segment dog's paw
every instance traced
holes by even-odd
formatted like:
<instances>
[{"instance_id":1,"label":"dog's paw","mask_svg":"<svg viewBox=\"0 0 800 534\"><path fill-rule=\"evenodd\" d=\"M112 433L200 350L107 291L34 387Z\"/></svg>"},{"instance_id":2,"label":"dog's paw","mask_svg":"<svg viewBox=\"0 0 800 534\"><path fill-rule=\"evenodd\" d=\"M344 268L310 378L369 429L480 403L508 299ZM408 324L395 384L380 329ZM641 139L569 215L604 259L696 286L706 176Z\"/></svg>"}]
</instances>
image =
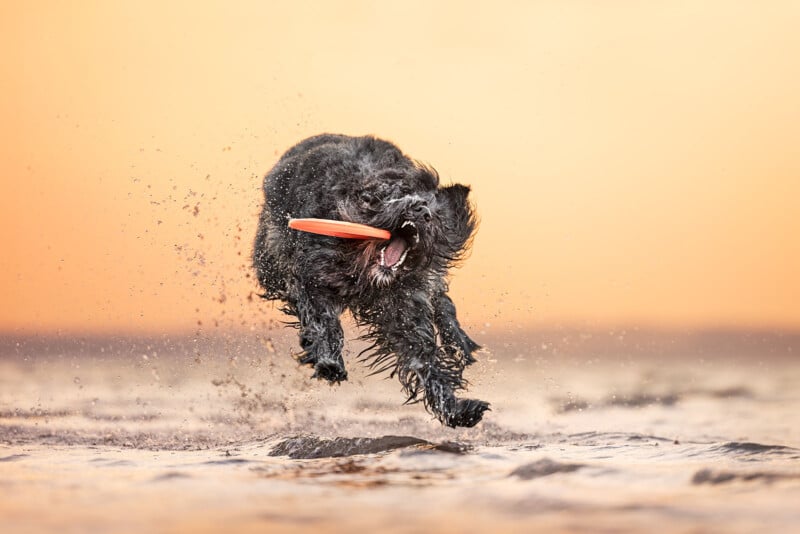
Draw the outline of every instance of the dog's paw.
<instances>
[{"instance_id":1,"label":"dog's paw","mask_svg":"<svg viewBox=\"0 0 800 534\"><path fill-rule=\"evenodd\" d=\"M348 375L343 365L339 362L328 360L322 360L315 363L314 366L315 371L311 378L323 379L326 380L332 384L346 381Z\"/></svg>"},{"instance_id":2,"label":"dog's paw","mask_svg":"<svg viewBox=\"0 0 800 534\"><path fill-rule=\"evenodd\" d=\"M452 427L472 427L482 420L484 411L490 410L488 402L475 399L459 399L456 403L455 410L450 414L445 422L446 425Z\"/></svg>"},{"instance_id":3,"label":"dog's paw","mask_svg":"<svg viewBox=\"0 0 800 534\"><path fill-rule=\"evenodd\" d=\"M301 339L301 345L307 350L294 356L300 365L308 365L314 368L315 371L311 378L316 378L321 380L325 380L333 384L347 380L347 373L341 355L333 358L329 355L318 350L320 346L308 340Z\"/></svg>"}]
</instances>

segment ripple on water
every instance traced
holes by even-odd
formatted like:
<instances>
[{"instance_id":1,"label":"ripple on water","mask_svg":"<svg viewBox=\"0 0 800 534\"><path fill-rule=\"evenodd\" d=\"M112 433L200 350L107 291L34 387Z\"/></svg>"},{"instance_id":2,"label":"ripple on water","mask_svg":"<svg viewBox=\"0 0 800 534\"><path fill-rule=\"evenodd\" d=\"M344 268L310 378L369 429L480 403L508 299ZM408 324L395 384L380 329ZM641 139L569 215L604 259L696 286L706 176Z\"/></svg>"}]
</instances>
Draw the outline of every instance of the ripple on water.
<instances>
[{"instance_id":1,"label":"ripple on water","mask_svg":"<svg viewBox=\"0 0 800 534\"><path fill-rule=\"evenodd\" d=\"M800 479L800 473L760 472L715 471L711 469L701 469L694 474L691 482L695 485L707 484L712 485L717 485L739 481L746 482L758 481L766 483L770 483L782 480Z\"/></svg>"},{"instance_id":2,"label":"ripple on water","mask_svg":"<svg viewBox=\"0 0 800 534\"><path fill-rule=\"evenodd\" d=\"M712 447L710 451L726 455L741 456L745 456L752 460L757 460L761 457L776 456L781 456L793 459L800 459L800 450L791 447L780 445L768 445L751 442L728 442Z\"/></svg>"},{"instance_id":3,"label":"ripple on water","mask_svg":"<svg viewBox=\"0 0 800 534\"><path fill-rule=\"evenodd\" d=\"M5 462L9 462L18 461L22 459L31 456L27 454L14 454L4 457L0 457L0 463Z\"/></svg>"},{"instance_id":4,"label":"ripple on water","mask_svg":"<svg viewBox=\"0 0 800 534\"><path fill-rule=\"evenodd\" d=\"M203 465L218 465L222 466L235 465L239 465L243 464L254 463L250 460L243 458L233 457L235 458L228 458L220 460L211 460L203 462Z\"/></svg>"},{"instance_id":5,"label":"ripple on water","mask_svg":"<svg viewBox=\"0 0 800 534\"><path fill-rule=\"evenodd\" d=\"M178 471L169 471L162 474L156 476L151 479L151 482L162 482L180 479L192 478L192 476L187 473L182 472Z\"/></svg>"},{"instance_id":6,"label":"ripple on water","mask_svg":"<svg viewBox=\"0 0 800 534\"><path fill-rule=\"evenodd\" d=\"M515 476L523 480L530 480L536 478L544 477L558 473L567 473L574 472L584 467L586 464L574 463L565 463L554 461L548 458L544 458L518 467L511 472L509 476Z\"/></svg>"},{"instance_id":7,"label":"ripple on water","mask_svg":"<svg viewBox=\"0 0 800 534\"><path fill-rule=\"evenodd\" d=\"M423 439L407 436L385 436L377 438L348 438L340 437L329 439L312 436L300 436L283 440L270 451L269 456L287 456L293 459L310 459L342 457L363 454L373 454L401 448L429 445L435 445Z\"/></svg>"}]
</instances>

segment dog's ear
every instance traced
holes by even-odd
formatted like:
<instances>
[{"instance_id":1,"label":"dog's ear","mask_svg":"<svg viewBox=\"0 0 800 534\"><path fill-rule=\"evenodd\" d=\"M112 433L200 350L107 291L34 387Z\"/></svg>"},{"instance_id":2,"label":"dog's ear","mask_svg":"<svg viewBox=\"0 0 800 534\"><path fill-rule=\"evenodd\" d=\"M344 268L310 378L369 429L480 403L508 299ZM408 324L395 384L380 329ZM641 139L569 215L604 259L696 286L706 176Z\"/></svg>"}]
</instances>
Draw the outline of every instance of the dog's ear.
<instances>
[{"instance_id":1,"label":"dog's ear","mask_svg":"<svg viewBox=\"0 0 800 534\"><path fill-rule=\"evenodd\" d=\"M454 261L459 260L469 246L469 242L477 225L477 221L472 207L467 198L470 191L470 187L460 184L455 184L441 188L437 192L441 213L441 218L448 250L448 254Z\"/></svg>"},{"instance_id":2,"label":"dog's ear","mask_svg":"<svg viewBox=\"0 0 800 534\"><path fill-rule=\"evenodd\" d=\"M450 206L454 211L470 210L470 207L467 201L467 198L471 187L460 184L454 184L449 186L444 187L439 190L440 199Z\"/></svg>"}]
</instances>

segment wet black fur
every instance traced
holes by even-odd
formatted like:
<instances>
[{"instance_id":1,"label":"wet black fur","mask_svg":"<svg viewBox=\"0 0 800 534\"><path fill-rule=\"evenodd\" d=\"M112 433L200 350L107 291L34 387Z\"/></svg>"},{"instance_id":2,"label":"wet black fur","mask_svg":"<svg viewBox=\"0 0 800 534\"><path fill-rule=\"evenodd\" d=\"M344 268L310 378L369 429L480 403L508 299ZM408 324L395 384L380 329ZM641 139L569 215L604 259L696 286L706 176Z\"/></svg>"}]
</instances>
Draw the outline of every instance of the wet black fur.
<instances>
[{"instance_id":1,"label":"wet black fur","mask_svg":"<svg viewBox=\"0 0 800 534\"><path fill-rule=\"evenodd\" d=\"M326 134L304 140L286 152L264 179L265 203L259 221L253 257L259 283L265 289L265 298L284 301L283 311L295 317L303 352L298 357L299 362L315 367L314 377L336 383L348 378L342 357L343 335L339 317L346 308L367 332L362 336L372 344L361 356L377 373L387 371L398 377L410 402L421 401L445 426L475 426L489 406L485 401L455 398L454 392L464 388L463 369L475 361L472 354L480 347L459 326L454 304L447 294L446 271L464 256L477 223L467 197L470 188L459 184L441 187L435 171L404 156L394 144L372 137L353 137ZM352 221L390 230L393 236L404 236L411 245L414 231L401 227L406 220L414 223L418 241L396 271L380 265L380 251L388 241L342 239L292 230L287 225L289 218L310 218Z\"/></svg>"}]
</instances>

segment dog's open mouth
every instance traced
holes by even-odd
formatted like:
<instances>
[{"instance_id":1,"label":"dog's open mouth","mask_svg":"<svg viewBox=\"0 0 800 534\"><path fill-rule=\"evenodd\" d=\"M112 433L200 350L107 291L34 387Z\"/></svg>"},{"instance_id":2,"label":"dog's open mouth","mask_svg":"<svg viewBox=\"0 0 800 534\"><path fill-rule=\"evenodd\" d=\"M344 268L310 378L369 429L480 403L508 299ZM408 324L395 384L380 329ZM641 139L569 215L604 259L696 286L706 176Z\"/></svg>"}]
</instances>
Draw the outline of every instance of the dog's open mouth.
<instances>
[{"instance_id":1,"label":"dog's open mouth","mask_svg":"<svg viewBox=\"0 0 800 534\"><path fill-rule=\"evenodd\" d=\"M398 231L394 232L388 244L381 249L380 258L380 265L395 271L405 262L409 252L419 241L419 235L415 224L410 221L405 221Z\"/></svg>"}]
</instances>

